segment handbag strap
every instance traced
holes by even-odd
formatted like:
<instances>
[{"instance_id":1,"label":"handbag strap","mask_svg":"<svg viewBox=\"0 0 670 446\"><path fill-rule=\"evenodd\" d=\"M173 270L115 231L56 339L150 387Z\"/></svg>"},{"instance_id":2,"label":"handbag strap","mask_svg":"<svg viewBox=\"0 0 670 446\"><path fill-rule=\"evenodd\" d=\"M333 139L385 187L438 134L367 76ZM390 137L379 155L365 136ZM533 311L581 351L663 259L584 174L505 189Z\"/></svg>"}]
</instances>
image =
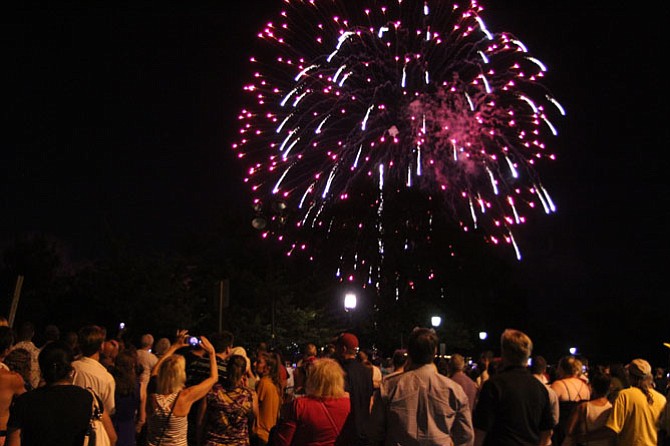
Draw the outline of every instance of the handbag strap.
<instances>
[{"instance_id":1,"label":"handbag strap","mask_svg":"<svg viewBox=\"0 0 670 446\"><path fill-rule=\"evenodd\" d=\"M340 430L337 426L327 408L323 402L324 401L320 401L321 406L322 406L336 433L336 436L339 436L340 432Z\"/></svg>"},{"instance_id":2,"label":"handbag strap","mask_svg":"<svg viewBox=\"0 0 670 446\"><path fill-rule=\"evenodd\" d=\"M103 411L100 406L100 402L98 397L94 390L90 387L86 387L86 389L92 396L92 407L91 420L99 419Z\"/></svg>"},{"instance_id":3,"label":"handbag strap","mask_svg":"<svg viewBox=\"0 0 670 446\"><path fill-rule=\"evenodd\" d=\"M160 446L161 443L165 433L168 426L173 412L175 407L181 391L177 393L177 395L170 409L170 411L164 425L157 443L157 446Z\"/></svg>"}]
</instances>

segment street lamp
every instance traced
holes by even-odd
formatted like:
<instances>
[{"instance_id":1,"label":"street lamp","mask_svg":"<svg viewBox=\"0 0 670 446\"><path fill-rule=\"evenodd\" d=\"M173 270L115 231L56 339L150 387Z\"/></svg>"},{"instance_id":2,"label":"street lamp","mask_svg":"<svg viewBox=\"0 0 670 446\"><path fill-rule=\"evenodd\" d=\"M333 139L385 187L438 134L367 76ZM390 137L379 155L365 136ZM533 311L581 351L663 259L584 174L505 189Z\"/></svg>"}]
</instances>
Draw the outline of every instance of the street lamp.
<instances>
[{"instance_id":1,"label":"street lamp","mask_svg":"<svg viewBox=\"0 0 670 446\"><path fill-rule=\"evenodd\" d=\"M439 316L433 315L435 316L431 316L431 324L433 328L433 330L437 331L442 322L442 318ZM444 356L446 352L446 344L442 342L439 345L439 355Z\"/></svg>"},{"instance_id":2,"label":"street lamp","mask_svg":"<svg viewBox=\"0 0 670 446\"><path fill-rule=\"evenodd\" d=\"M575 355L577 353L578 349L576 347L572 347L569 349L569 353L572 355Z\"/></svg>"},{"instance_id":3,"label":"street lamp","mask_svg":"<svg viewBox=\"0 0 670 446\"><path fill-rule=\"evenodd\" d=\"M482 332L479 332L479 339L483 341L487 339L488 335L488 333L484 331L480 331Z\"/></svg>"},{"instance_id":4,"label":"street lamp","mask_svg":"<svg viewBox=\"0 0 670 446\"><path fill-rule=\"evenodd\" d=\"M357 298L356 294L352 293L347 293L344 298L344 307L346 312L348 312L355 309L357 304Z\"/></svg>"},{"instance_id":5,"label":"street lamp","mask_svg":"<svg viewBox=\"0 0 670 446\"><path fill-rule=\"evenodd\" d=\"M348 315L349 329L353 329L352 318L352 313L355 309L357 304L357 297L355 293L350 292L345 294L344 301L344 307L345 311Z\"/></svg>"}]
</instances>

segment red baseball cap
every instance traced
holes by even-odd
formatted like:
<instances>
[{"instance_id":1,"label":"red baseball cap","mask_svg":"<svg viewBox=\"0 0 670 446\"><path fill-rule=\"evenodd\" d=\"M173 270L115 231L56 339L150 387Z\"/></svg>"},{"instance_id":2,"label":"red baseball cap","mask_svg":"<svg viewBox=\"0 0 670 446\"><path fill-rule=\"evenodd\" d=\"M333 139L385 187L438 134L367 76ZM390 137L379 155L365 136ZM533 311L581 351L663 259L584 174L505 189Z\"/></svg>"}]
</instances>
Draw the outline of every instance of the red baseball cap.
<instances>
[{"instance_id":1,"label":"red baseball cap","mask_svg":"<svg viewBox=\"0 0 670 446\"><path fill-rule=\"evenodd\" d=\"M358 349L359 345L358 338L354 334L345 332L340 335L337 339L337 345L345 346L347 350L352 351Z\"/></svg>"}]
</instances>

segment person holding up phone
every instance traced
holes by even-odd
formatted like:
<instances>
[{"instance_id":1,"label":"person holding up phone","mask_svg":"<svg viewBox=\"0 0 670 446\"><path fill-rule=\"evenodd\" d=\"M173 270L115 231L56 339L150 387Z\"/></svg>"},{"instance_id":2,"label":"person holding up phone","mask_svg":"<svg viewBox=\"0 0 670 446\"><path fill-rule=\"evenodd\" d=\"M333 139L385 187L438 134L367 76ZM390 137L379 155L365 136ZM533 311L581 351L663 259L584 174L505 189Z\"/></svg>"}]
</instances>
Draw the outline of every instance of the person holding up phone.
<instances>
[{"instance_id":1,"label":"person holding up phone","mask_svg":"<svg viewBox=\"0 0 670 446\"><path fill-rule=\"evenodd\" d=\"M195 385L187 387L185 360L183 356L175 353L178 349L189 346L187 330L178 330L177 338L165 354L152 369L151 375L156 378L156 391L149 396L147 403L147 442L149 446L179 446L187 444L188 415L193 403L203 398L218 380L218 371L214 348L205 336L201 337L201 346L208 354L210 369L209 377Z\"/></svg>"},{"instance_id":2,"label":"person holding up phone","mask_svg":"<svg viewBox=\"0 0 670 446\"><path fill-rule=\"evenodd\" d=\"M201 382L209 376L210 363L210 359L208 355L204 353L199 345L194 346L189 342L190 348L183 349L184 355L186 359L186 387L195 385ZM207 338L214 348L218 371L219 383L224 383L227 378L227 364L229 356L231 355L234 338L233 333L226 331L220 332L213 332L207 335ZM197 405L193 405L188 417L188 425L189 423L188 436L189 444L193 444L196 440L197 410ZM189 340L194 339L192 335Z\"/></svg>"}]
</instances>

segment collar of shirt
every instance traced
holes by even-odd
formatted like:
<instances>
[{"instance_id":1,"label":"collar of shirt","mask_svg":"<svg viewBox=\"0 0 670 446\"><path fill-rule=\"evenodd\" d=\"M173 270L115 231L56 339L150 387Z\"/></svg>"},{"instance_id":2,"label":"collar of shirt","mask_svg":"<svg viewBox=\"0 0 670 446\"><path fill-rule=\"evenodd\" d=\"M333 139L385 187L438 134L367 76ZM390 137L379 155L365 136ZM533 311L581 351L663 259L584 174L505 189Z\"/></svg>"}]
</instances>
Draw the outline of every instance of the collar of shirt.
<instances>
[{"instance_id":1,"label":"collar of shirt","mask_svg":"<svg viewBox=\"0 0 670 446\"><path fill-rule=\"evenodd\" d=\"M84 363L93 367L98 367L106 371L108 370L98 361L89 357L83 357L77 360L78 361Z\"/></svg>"}]
</instances>

